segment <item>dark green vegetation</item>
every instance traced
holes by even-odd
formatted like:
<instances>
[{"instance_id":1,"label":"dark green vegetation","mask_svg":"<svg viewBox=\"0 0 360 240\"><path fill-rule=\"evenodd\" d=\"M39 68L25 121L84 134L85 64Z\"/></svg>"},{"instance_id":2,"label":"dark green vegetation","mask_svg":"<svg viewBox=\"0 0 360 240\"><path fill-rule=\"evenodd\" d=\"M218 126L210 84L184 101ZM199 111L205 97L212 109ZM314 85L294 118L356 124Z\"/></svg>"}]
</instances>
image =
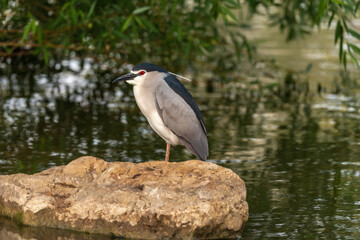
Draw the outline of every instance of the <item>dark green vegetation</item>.
<instances>
[{"instance_id":1,"label":"dark green vegetation","mask_svg":"<svg viewBox=\"0 0 360 240\"><path fill-rule=\"evenodd\" d=\"M335 42L339 46L339 59L346 68L348 59L358 66L357 58L360 50L356 43L360 38L359 29L353 25L352 19L356 17L360 1L352 0L318 0L314 1L300 0L244 0L209 0L188 1L184 0L170 1L159 0L135 1L101 1L73 0L69 1L27 0L2 0L0 22L0 56L18 60L30 55L46 62L77 56L82 57L90 56L100 62L105 62L117 66L126 63L135 63L145 60L167 66L186 67L195 63L211 62L213 71L226 68L228 70L234 69L239 56L246 55L251 59L254 48L240 29L248 27L248 19L254 14L262 14L268 16L270 25L277 25L285 32L288 40L299 38L311 33L314 28L328 27L336 23Z\"/></svg>"}]
</instances>

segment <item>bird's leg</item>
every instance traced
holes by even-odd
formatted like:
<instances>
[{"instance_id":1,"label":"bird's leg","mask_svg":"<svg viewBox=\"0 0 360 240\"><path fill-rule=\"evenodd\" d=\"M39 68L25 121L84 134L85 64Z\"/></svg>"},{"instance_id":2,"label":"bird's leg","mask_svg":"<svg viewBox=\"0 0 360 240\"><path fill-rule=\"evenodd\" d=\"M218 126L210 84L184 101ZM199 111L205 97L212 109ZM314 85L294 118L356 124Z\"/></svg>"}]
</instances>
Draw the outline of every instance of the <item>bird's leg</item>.
<instances>
[{"instance_id":1,"label":"bird's leg","mask_svg":"<svg viewBox=\"0 0 360 240\"><path fill-rule=\"evenodd\" d=\"M171 145L167 143L166 147L166 151L165 162L169 162L170 149Z\"/></svg>"}]
</instances>

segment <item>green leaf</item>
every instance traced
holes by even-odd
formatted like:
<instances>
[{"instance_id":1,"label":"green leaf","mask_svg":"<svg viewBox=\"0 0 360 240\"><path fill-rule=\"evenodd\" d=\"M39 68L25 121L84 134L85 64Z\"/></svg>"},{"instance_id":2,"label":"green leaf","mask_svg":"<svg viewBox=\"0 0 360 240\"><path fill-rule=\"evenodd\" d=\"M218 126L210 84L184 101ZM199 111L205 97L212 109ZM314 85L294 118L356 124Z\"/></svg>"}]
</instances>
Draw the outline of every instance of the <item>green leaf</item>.
<instances>
[{"instance_id":1,"label":"green leaf","mask_svg":"<svg viewBox=\"0 0 360 240\"><path fill-rule=\"evenodd\" d=\"M124 32L129 26L132 20L132 16L129 16L125 21L121 29L121 32Z\"/></svg>"},{"instance_id":2,"label":"green leaf","mask_svg":"<svg viewBox=\"0 0 360 240\"><path fill-rule=\"evenodd\" d=\"M360 55L360 48L353 44L348 44L349 47L355 52Z\"/></svg>"},{"instance_id":3,"label":"green leaf","mask_svg":"<svg viewBox=\"0 0 360 240\"><path fill-rule=\"evenodd\" d=\"M224 0L224 2L228 3L226 5L229 7L234 8L238 8L242 6L240 5L236 2L233 0Z\"/></svg>"},{"instance_id":4,"label":"green leaf","mask_svg":"<svg viewBox=\"0 0 360 240\"><path fill-rule=\"evenodd\" d=\"M360 69L359 62L358 61L352 53L353 52L349 51L349 54L352 61L357 67L359 69Z\"/></svg>"},{"instance_id":5,"label":"green leaf","mask_svg":"<svg viewBox=\"0 0 360 240\"><path fill-rule=\"evenodd\" d=\"M156 27L148 20L145 18L140 17L140 18L145 25L152 31L156 33L158 33L158 31Z\"/></svg>"},{"instance_id":6,"label":"green leaf","mask_svg":"<svg viewBox=\"0 0 360 240\"><path fill-rule=\"evenodd\" d=\"M347 68L347 61L346 54L347 56L346 52L346 50L343 55L343 65L346 72Z\"/></svg>"},{"instance_id":7,"label":"green leaf","mask_svg":"<svg viewBox=\"0 0 360 240\"><path fill-rule=\"evenodd\" d=\"M31 31L34 36L36 35L37 31L37 26L38 24L36 20L33 20L33 23L31 27Z\"/></svg>"},{"instance_id":8,"label":"green leaf","mask_svg":"<svg viewBox=\"0 0 360 240\"><path fill-rule=\"evenodd\" d=\"M82 10L78 10L78 12L77 12L79 17L77 18L84 19L85 14L84 13Z\"/></svg>"},{"instance_id":9,"label":"green leaf","mask_svg":"<svg viewBox=\"0 0 360 240\"><path fill-rule=\"evenodd\" d=\"M72 3L70 10L72 20L74 24L77 24L78 16L78 15L75 8L73 4Z\"/></svg>"},{"instance_id":10,"label":"green leaf","mask_svg":"<svg viewBox=\"0 0 360 240\"><path fill-rule=\"evenodd\" d=\"M340 37L339 53L339 61L341 62L342 61L343 47L343 36Z\"/></svg>"},{"instance_id":11,"label":"green leaf","mask_svg":"<svg viewBox=\"0 0 360 240\"><path fill-rule=\"evenodd\" d=\"M357 39L360 40L360 34L359 33L354 31L355 30L349 29L347 29L347 32Z\"/></svg>"},{"instance_id":12,"label":"green leaf","mask_svg":"<svg viewBox=\"0 0 360 240\"><path fill-rule=\"evenodd\" d=\"M360 1L358 1L354 10L354 15L355 15L360 5Z\"/></svg>"},{"instance_id":13,"label":"green leaf","mask_svg":"<svg viewBox=\"0 0 360 240\"><path fill-rule=\"evenodd\" d=\"M342 2L344 1L336 0L330 0L333 2L340 5L346 5L346 3Z\"/></svg>"},{"instance_id":14,"label":"green leaf","mask_svg":"<svg viewBox=\"0 0 360 240\"><path fill-rule=\"evenodd\" d=\"M171 9L171 15L173 15L175 13L178 2L178 0L174 0L176 1L171 1L171 6L172 4Z\"/></svg>"},{"instance_id":15,"label":"green leaf","mask_svg":"<svg viewBox=\"0 0 360 240\"><path fill-rule=\"evenodd\" d=\"M33 23L34 25L34 21L32 18L32 21L31 19L25 27L23 35L21 41L22 44L27 37L30 31L30 28L31 30Z\"/></svg>"},{"instance_id":16,"label":"green leaf","mask_svg":"<svg viewBox=\"0 0 360 240\"><path fill-rule=\"evenodd\" d=\"M93 13L96 5L97 1L95 0L92 4L90 8L86 18L89 19Z\"/></svg>"},{"instance_id":17,"label":"green leaf","mask_svg":"<svg viewBox=\"0 0 360 240\"><path fill-rule=\"evenodd\" d=\"M204 54L208 56L209 55L210 55L209 51L201 44L199 44L199 48Z\"/></svg>"},{"instance_id":18,"label":"green leaf","mask_svg":"<svg viewBox=\"0 0 360 240\"><path fill-rule=\"evenodd\" d=\"M331 17L329 19L328 23L328 27L329 29L332 22L335 15L335 11L333 11Z\"/></svg>"},{"instance_id":19,"label":"green leaf","mask_svg":"<svg viewBox=\"0 0 360 240\"><path fill-rule=\"evenodd\" d=\"M68 7L70 6L71 2L70 1L66 3L62 6L62 7L60 11L60 14L63 14Z\"/></svg>"},{"instance_id":20,"label":"green leaf","mask_svg":"<svg viewBox=\"0 0 360 240\"><path fill-rule=\"evenodd\" d=\"M306 73L305 74L310 72L311 68L312 70L313 64L311 63L309 63L306 68L306 69L302 71L302 73Z\"/></svg>"},{"instance_id":21,"label":"green leaf","mask_svg":"<svg viewBox=\"0 0 360 240\"><path fill-rule=\"evenodd\" d=\"M143 6L145 7L141 7L136 9L132 12L132 14L137 15L149 10L151 7L149 6Z\"/></svg>"},{"instance_id":22,"label":"green leaf","mask_svg":"<svg viewBox=\"0 0 360 240\"><path fill-rule=\"evenodd\" d=\"M135 21L137 22L140 27L145 28L145 25L144 24L139 17L135 16L134 17Z\"/></svg>"},{"instance_id":23,"label":"green leaf","mask_svg":"<svg viewBox=\"0 0 360 240\"><path fill-rule=\"evenodd\" d=\"M60 15L55 19L57 20L53 21L49 27L49 29L55 29L53 28L57 27L58 24L60 24L60 22L65 18L61 15Z\"/></svg>"},{"instance_id":24,"label":"green leaf","mask_svg":"<svg viewBox=\"0 0 360 240\"><path fill-rule=\"evenodd\" d=\"M329 0L320 0L319 5L318 14L317 18L318 16L318 21L319 23L322 17L323 17L324 13L328 6Z\"/></svg>"},{"instance_id":25,"label":"green leaf","mask_svg":"<svg viewBox=\"0 0 360 240\"><path fill-rule=\"evenodd\" d=\"M126 35L125 35L120 32L115 30L114 32L113 30L113 33L116 37L126 39Z\"/></svg>"},{"instance_id":26,"label":"green leaf","mask_svg":"<svg viewBox=\"0 0 360 240\"><path fill-rule=\"evenodd\" d=\"M340 20L338 20L337 23L335 31L335 44L336 44L339 38L342 37L343 33L343 30L341 26Z\"/></svg>"},{"instance_id":27,"label":"green leaf","mask_svg":"<svg viewBox=\"0 0 360 240\"><path fill-rule=\"evenodd\" d=\"M43 34L41 25L38 25L37 30L38 43L41 48L43 45Z\"/></svg>"},{"instance_id":28,"label":"green leaf","mask_svg":"<svg viewBox=\"0 0 360 240\"><path fill-rule=\"evenodd\" d=\"M222 11L225 16L230 16L234 21L238 21L237 20L235 16L231 11L231 10L225 7L221 7Z\"/></svg>"}]
</instances>

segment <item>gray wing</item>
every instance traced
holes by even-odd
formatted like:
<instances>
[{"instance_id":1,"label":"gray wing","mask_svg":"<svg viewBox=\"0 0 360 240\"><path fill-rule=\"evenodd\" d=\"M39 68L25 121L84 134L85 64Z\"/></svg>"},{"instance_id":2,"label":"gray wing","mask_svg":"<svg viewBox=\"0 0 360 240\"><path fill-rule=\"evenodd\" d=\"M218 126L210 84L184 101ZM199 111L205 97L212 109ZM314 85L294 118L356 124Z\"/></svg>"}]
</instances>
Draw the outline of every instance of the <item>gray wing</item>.
<instances>
[{"instance_id":1,"label":"gray wing","mask_svg":"<svg viewBox=\"0 0 360 240\"><path fill-rule=\"evenodd\" d=\"M176 135L177 135L183 145L199 159L204 160L208 157L208 144L205 127L204 128L203 120L198 117L191 106L178 94L168 85L165 82L157 88L155 93L156 99L157 110L165 124Z\"/></svg>"}]
</instances>

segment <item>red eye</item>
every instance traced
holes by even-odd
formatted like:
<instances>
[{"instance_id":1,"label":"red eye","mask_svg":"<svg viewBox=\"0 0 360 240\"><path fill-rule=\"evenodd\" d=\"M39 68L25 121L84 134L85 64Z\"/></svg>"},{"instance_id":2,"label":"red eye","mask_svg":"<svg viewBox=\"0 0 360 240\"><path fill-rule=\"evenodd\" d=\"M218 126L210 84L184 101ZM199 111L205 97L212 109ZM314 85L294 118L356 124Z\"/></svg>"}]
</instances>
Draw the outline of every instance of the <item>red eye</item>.
<instances>
[{"instance_id":1,"label":"red eye","mask_svg":"<svg viewBox=\"0 0 360 240\"><path fill-rule=\"evenodd\" d=\"M140 71L139 73L140 75L144 75L145 73L145 71Z\"/></svg>"}]
</instances>

